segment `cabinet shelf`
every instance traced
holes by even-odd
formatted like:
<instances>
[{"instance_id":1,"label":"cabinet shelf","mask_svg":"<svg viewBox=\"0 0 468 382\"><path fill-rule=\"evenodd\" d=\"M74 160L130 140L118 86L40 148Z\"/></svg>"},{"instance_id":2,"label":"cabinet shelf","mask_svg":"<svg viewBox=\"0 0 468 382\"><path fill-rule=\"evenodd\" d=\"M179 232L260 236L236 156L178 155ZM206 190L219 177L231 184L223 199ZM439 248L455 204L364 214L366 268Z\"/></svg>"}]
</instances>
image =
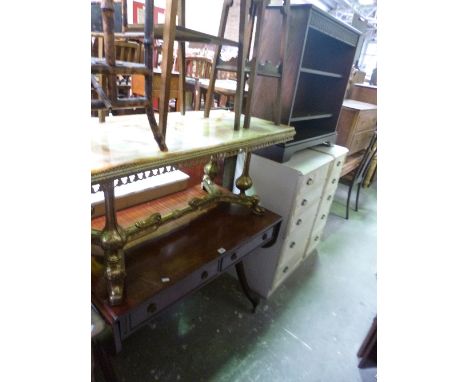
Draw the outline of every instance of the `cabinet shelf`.
<instances>
[{"instance_id":1,"label":"cabinet shelf","mask_svg":"<svg viewBox=\"0 0 468 382\"><path fill-rule=\"evenodd\" d=\"M331 113L303 113L302 115L300 114L290 118L290 123L302 121L312 120L329 118L333 116L333 114Z\"/></svg>"},{"instance_id":2,"label":"cabinet shelf","mask_svg":"<svg viewBox=\"0 0 468 382\"><path fill-rule=\"evenodd\" d=\"M302 68L299 70L303 73L306 73L315 75L328 77L337 78L343 78L343 75L337 73L329 72L318 70L306 68Z\"/></svg>"}]
</instances>

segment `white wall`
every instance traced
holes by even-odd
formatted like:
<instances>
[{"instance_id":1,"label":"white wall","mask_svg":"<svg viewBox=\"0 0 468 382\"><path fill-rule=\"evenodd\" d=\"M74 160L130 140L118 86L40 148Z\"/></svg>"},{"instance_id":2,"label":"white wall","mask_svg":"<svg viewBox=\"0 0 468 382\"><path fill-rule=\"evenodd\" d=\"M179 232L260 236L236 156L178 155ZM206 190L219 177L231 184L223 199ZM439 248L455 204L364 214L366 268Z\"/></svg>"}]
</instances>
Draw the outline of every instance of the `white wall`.
<instances>
[{"instance_id":1,"label":"white wall","mask_svg":"<svg viewBox=\"0 0 468 382\"><path fill-rule=\"evenodd\" d=\"M223 0L186 0L186 25L188 28L197 30L206 33L217 35L219 24L222 8ZM144 0L127 0L127 8L129 24L133 21L133 3L135 2L144 3ZM154 3L155 7L166 8L166 0L155 0Z\"/></svg>"}]
</instances>

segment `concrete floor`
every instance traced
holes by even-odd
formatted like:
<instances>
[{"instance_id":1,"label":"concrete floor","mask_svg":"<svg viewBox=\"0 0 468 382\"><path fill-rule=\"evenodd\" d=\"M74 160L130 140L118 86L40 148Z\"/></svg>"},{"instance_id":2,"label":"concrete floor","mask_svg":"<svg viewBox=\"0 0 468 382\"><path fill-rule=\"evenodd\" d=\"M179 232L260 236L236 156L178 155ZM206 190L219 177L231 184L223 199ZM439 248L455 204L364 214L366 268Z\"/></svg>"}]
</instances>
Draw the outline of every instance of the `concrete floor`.
<instances>
[{"instance_id":1,"label":"concrete floor","mask_svg":"<svg viewBox=\"0 0 468 382\"><path fill-rule=\"evenodd\" d=\"M311 256L274 294L268 301L263 301L255 314L251 314L249 302L241 292L236 280L226 274L165 312L156 319L124 342L122 352L111 359L121 382L178 381L199 381L240 382L249 381L366 382L375 381L376 369L358 369L357 352L376 314L376 186L361 190L360 212L351 211L349 220L343 219L347 188L340 185L337 192L317 256Z\"/></svg>"}]
</instances>

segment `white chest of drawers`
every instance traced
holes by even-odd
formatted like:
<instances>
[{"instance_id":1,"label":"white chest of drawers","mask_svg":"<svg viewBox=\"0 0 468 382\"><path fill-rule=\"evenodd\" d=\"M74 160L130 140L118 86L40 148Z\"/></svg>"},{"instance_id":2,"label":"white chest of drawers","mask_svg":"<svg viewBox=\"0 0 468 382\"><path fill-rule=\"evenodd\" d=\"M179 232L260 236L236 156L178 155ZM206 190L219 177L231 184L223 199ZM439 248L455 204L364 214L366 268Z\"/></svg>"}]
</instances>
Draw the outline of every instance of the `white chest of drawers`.
<instances>
[{"instance_id":1,"label":"white chest of drawers","mask_svg":"<svg viewBox=\"0 0 468 382\"><path fill-rule=\"evenodd\" d=\"M281 215L283 219L277 242L271 248L259 248L256 255L249 258L244 264L250 287L263 297L268 298L273 292L302 262L313 251L320 240L320 236L323 230L338 182L342 166L347 152L346 148L336 145L332 147L320 147L301 151L294 154L288 162L280 163L252 154L250 169L250 174L254 185L247 194L256 194L260 197L261 205ZM244 157L239 155L235 173L241 173Z\"/></svg>"}]
</instances>

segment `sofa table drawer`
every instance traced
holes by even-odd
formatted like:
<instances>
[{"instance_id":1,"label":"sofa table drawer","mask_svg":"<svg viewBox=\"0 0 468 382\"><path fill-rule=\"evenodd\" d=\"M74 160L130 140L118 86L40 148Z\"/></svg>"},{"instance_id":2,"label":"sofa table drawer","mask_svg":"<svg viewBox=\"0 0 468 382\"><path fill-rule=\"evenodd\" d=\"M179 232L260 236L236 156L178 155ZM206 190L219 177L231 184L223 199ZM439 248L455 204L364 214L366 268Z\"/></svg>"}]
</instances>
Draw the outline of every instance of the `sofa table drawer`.
<instances>
[{"instance_id":1,"label":"sofa table drawer","mask_svg":"<svg viewBox=\"0 0 468 382\"><path fill-rule=\"evenodd\" d=\"M218 271L218 260L217 260L205 265L174 285L170 286L163 290L155 296L149 299L131 312L129 316L129 326L132 331L141 324L155 316L165 308L208 281L217 275Z\"/></svg>"},{"instance_id":2,"label":"sofa table drawer","mask_svg":"<svg viewBox=\"0 0 468 382\"><path fill-rule=\"evenodd\" d=\"M321 188L322 183L327 174L329 166L328 165L324 165L302 176L299 180L299 185L298 189L297 194L306 197L312 195L317 188Z\"/></svg>"},{"instance_id":3,"label":"sofa table drawer","mask_svg":"<svg viewBox=\"0 0 468 382\"><path fill-rule=\"evenodd\" d=\"M262 246L270 241L273 238L274 226L266 231L259 235L248 243L238 247L228 252L221 260L221 270L223 271L227 268L236 263L241 259L250 253L254 250Z\"/></svg>"}]
</instances>

